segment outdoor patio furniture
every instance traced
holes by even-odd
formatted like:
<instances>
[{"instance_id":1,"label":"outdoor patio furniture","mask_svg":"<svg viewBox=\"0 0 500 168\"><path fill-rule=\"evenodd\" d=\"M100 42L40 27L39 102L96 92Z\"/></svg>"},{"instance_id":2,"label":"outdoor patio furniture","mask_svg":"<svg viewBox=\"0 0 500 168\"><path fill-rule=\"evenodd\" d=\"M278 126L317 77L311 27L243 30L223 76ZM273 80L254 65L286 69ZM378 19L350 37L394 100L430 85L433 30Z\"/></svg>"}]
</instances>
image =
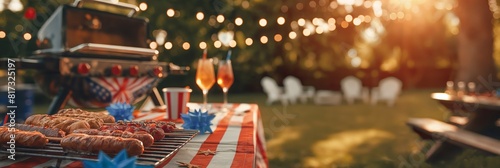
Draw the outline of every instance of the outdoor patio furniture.
<instances>
[{"instance_id":1,"label":"outdoor patio furniture","mask_svg":"<svg viewBox=\"0 0 500 168\"><path fill-rule=\"evenodd\" d=\"M500 142L499 140L470 131L465 130L453 125L436 120L428 118L412 118L408 120L407 124L413 129L424 139L432 139L438 141L428 152L426 156L430 159L434 160L441 159L433 155L445 141L455 145L465 146L488 152L493 154L500 155ZM450 157L448 156L441 156L444 157ZM435 158L429 158L433 156Z\"/></svg>"},{"instance_id":2,"label":"outdoor patio furniture","mask_svg":"<svg viewBox=\"0 0 500 168\"><path fill-rule=\"evenodd\" d=\"M376 87L372 88L371 101L372 104L376 104L381 100L386 101L388 106L394 106L395 103L400 93L402 88L402 81L394 77L388 77L383 79L379 81L379 87Z\"/></svg>"},{"instance_id":3,"label":"outdoor patio furniture","mask_svg":"<svg viewBox=\"0 0 500 168\"><path fill-rule=\"evenodd\" d=\"M283 105L287 105L287 103L288 103L284 94L284 91L282 87L279 87L275 80L273 78L266 76L261 79L261 84L264 91L267 95L267 99L266 103L269 105L277 101L280 101Z\"/></svg>"},{"instance_id":4,"label":"outdoor patio furniture","mask_svg":"<svg viewBox=\"0 0 500 168\"><path fill-rule=\"evenodd\" d=\"M340 92L333 91L327 90L318 90L314 98L314 103L318 105L337 105L341 104L342 98L342 96Z\"/></svg>"},{"instance_id":5,"label":"outdoor patio furniture","mask_svg":"<svg viewBox=\"0 0 500 168\"><path fill-rule=\"evenodd\" d=\"M304 87L299 79L293 76L288 76L284 79L283 83L285 91L285 95L287 102L288 100L291 104L295 104L297 101L299 98L302 103L306 103L309 96L305 91L305 87ZM313 90L314 92L314 87Z\"/></svg>"},{"instance_id":6,"label":"outdoor patio furniture","mask_svg":"<svg viewBox=\"0 0 500 168\"><path fill-rule=\"evenodd\" d=\"M488 152L493 154L500 155L500 141L498 136L500 133L496 125L500 117L500 99L493 97L484 97L468 96L458 97L443 93L433 93L431 97L447 108L451 114L462 114L468 118L459 120L455 118L448 119L450 124L431 119L411 119L406 123L413 128L422 138L426 139L431 138L435 140L435 143L425 155L428 162L434 162L446 159L450 159L458 154L464 146L473 148Z\"/></svg>"},{"instance_id":7,"label":"outdoor patio furniture","mask_svg":"<svg viewBox=\"0 0 500 168\"><path fill-rule=\"evenodd\" d=\"M347 102L349 104L353 104L355 100L360 99L362 99L362 84L361 80L353 76L347 76L341 80L341 88L344 98Z\"/></svg>"}]
</instances>

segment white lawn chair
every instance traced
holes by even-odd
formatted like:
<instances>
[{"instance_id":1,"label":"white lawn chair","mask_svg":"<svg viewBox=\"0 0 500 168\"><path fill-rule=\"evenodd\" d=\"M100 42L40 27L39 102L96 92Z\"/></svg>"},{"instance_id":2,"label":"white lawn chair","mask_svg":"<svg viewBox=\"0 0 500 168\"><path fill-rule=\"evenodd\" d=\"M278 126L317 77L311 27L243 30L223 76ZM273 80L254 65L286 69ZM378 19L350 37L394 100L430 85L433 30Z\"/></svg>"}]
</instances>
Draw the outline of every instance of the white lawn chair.
<instances>
[{"instance_id":1,"label":"white lawn chair","mask_svg":"<svg viewBox=\"0 0 500 168\"><path fill-rule=\"evenodd\" d=\"M375 93L372 97L372 104L376 104L379 100L383 100L387 101L387 105L389 106L393 106L394 105L396 100L402 89L402 81L394 77L388 77L381 80L380 80L378 88L374 88L372 94Z\"/></svg>"},{"instance_id":2,"label":"white lawn chair","mask_svg":"<svg viewBox=\"0 0 500 168\"><path fill-rule=\"evenodd\" d=\"M271 78L266 76L261 79L261 84L264 91L267 95L268 98L266 102L269 105L276 101L282 101L280 102L284 105L287 105L287 101L285 96L284 95L283 88L279 87L274 79Z\"/></svg>"},{"instance_id":3,"label":"white lawn chair","mask_svg":"<svg viewBox=\"0 0 500 168\"><path fill-rule=\"evenodd\" d=\"M286 99L292 104L295 104L299 98L302 103L306 103L308 99L309 98L313 96L314 96L314 87L308 86L309 87L304 87L299 79L293 76L288 76L284 78L283 84L284 86ZM312 94L309 92L313 92Z\"/></svg>"},{"instance_id":4,"label":"white lawn chair","mask_svg":"<svg viewBox=\"0 0 500 168\"><path fill-rule=\"evenodd\" d=\"M344 78L343 78L340 83L341 83L341 89L344 97L348 104L353 104L356 99L362 99L362 84L361 80L353 76L348 76Z\"/></svg>"}]
</instances>

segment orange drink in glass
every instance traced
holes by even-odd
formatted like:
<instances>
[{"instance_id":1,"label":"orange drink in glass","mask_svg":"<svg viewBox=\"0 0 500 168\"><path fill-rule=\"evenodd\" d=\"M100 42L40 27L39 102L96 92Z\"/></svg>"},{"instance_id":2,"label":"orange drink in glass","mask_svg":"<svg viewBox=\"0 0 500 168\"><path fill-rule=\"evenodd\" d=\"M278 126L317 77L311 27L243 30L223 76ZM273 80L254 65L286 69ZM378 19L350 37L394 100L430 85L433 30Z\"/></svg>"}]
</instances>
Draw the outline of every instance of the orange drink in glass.
<instances>
[{"instance_id":1,"label":"orange drink in glass","mask_svg":"<svg viewBox=\"0 0 500 168\"><path fill-rule=\"evenodd\" d=\"M198 64L196 74L196 84L199 86L203 93L203 105L206 111L207 109L208 111L207 104L207 96L208 92L214 84L216 79L215 78L215 73L214 69L213 60L211 59L202 58L198 60Z\"/></svg>"},{"instance_id":2,"label":"orange drink in glass","mask_svg":"<svg viewBox=\"0 0 500 168\"><path fill-rule=\"evenodd\" d=\"M224 106L227 106L227 93L229 88L230 88L234 81L234 77L232 68L231 61L229 60L220 60L218 65L217 82L219 86L223 89L224 97Z\"/></svg>"}]
</instances>

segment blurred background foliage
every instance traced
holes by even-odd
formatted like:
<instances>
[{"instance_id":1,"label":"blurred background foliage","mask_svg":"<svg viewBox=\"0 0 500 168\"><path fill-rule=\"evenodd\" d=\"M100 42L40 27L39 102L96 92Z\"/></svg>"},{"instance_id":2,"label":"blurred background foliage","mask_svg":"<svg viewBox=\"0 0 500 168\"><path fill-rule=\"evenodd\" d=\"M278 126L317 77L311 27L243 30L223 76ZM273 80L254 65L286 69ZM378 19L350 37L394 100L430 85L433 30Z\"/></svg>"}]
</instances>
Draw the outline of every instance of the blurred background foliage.
<instances>
[{"instance_id":1,"label":"blurred background foliage","mask_svg":"<svg viewBox=\"0 0 500 168\"><path fill-rule=\"evenodd\" d=\"M167 1L151 0L121 0L142 7L138 16L149 18L151 47L160 50L159 60L171 62L179 65L194 67L186 76L169 76L158 87L173 86L187 86L197 88L194 81L195 67L194 61L202 55L204 43L208 50L208 57L224 59L228 50L232 50L232 58L235 75L235 82L230 91L237 92L261 91L260 80L263 76L271 76L280 83L285 76L292 75L299 77L305 85L314 86L318 89L326 89L339 90L339 80L348 75L354 75L362 79L365 86L371 87L376 86L379 80L388 76L395 76L403 80L405 88L426 87L443 87L445 82L451 78L456 67L456 37L459 21L452 11L457 3L453 0L421 1L373 0L290 0L285 1L243 0L171 0ZM37 48L35 44L37 31L57 7L63 4L71 4L72 0L0 0L0 42L0 57L27 57ZM233 32L235 45L221 45L218 33ZM14 11L9 9L9 5L19 1L22 5L22 10ZM28 9L36 11L36 18L28 19L26 15ZM162 29L165 33L164 42L157 36ZM221 89L212 89L212 92L221 92ZM266 25L260 25L263 19Z\"/></svg>"}]
</instances>

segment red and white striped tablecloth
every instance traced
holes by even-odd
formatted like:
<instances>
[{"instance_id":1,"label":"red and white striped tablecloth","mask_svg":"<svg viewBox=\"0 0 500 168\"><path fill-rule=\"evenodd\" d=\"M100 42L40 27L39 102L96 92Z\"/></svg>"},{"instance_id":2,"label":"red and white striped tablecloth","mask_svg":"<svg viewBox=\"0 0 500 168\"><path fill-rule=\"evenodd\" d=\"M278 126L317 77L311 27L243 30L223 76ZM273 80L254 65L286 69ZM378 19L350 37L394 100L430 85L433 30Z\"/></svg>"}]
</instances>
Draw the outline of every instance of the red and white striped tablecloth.
<instances>
[{"instance_id":1,"label":"red and white striped tablecloth","mask_svg":"<svg viewBox=\"0 0 500 168\"><path fill-rule=\"evenodd\" d=\"M268 168L268 161L266 155L265 139L259 110L257 104L245 104L232 104L232 108L227 112L218 112L212 123L213 134L199 134L183 147L168 161L164 163L161 167L178 167L177 161L183 162L187 162L209 168L222 168L226 167L237 168L250 168L254 167L259 168ZM21 167L27 167L42 168L52 166L58 163L56 159L37 157L29 157L17 156L15 161L4 158L0 159L0 167L16 168ZM139 116L138 120L163 120L166 113L147 113ZM82 167L82 163L78 161L64 160L61 164L62 167ZM207 150L216 151L215 155L207 155L198 154L199 150ZM200 107L198 103L187 103L190 108ZM220 104L213 104L213 107L220 107Z\"/></svg>"}]
</instances>

